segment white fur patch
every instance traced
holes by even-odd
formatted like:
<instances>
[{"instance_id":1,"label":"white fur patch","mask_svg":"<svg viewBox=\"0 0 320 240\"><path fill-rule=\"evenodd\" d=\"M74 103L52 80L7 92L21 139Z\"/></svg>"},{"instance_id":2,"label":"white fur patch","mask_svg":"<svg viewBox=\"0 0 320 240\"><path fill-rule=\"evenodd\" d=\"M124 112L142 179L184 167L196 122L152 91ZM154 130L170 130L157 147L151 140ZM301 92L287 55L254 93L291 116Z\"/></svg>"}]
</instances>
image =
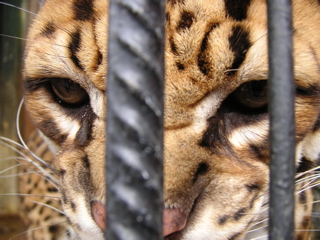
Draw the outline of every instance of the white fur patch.
<instances>
[{"instance_id":1,"label":"white fur patch","mask_svg":"<svg viewBox=\"0 0 320 240\"><path fill-rule=\"evenodd\" d=\"M268 121L266 120L262 120L262 121L256 124L243 127L234 130L229 138L230 143L237 148L240 148L252 143L258 143L263 141L267 138L268 134Z\"/></svg>"},{"instance_id":2,"label":"white fur patch","mask_svg":"<svg viewBox=\"0 0 320 240\"><path fill-rule=\"evenodd\" d=\"M84 197L80 195L76 197L78 198L74 198L75 203L77 207L77 211L75 213L71 210L69 209L65 209L65 211L69 217L71 222L78 223L80 227L81 231L81 235L77 236L82 240L92 239L93 235L95 240L103 240L104 238L102 232L98 226L97 226L92 217L89 210L84 206L86 206L86 202Z\"/></svg>"}]
</instances>

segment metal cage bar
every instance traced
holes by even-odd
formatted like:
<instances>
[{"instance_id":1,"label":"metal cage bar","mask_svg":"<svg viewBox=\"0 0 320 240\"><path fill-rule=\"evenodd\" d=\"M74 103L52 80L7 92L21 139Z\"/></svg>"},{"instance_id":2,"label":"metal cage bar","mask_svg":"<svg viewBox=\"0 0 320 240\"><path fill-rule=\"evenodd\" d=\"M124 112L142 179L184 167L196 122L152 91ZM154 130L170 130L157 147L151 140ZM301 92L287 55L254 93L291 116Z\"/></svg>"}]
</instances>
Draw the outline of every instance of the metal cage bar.
<instances>
[{"instance_id":1,"label":"metal cage bar","mask_svg":"<svg viewBox=\"0 0 320 240\"><path fill-rule=\"evenodd\" d=\"M295 132L294 101L295 91L293 71L292 14L292 5L291 0L268 0L268 22L269 66L270 98L270 142L271 146L270 179L270 199L269 222L269 239L274 240L283 240L294 239L294 188L295 165L294 161L295 157Z\"/></svg>"},{"instance_id":2,"label":"metal cage bar","mask_svg":"<svg viewBox=\"0 0 320 240\"><path fill-rule=\"evenodd\" d=\"M162 153L163 149L163 114L164 44L164 7L165 1L159 0L110 0L109 13L108 76L107 95L107 161L106 168L107 190L107 226L106 239L141 240L162 239L162 217L163 201L162 197L163 167Z\"/></svg>"}]
</instances>

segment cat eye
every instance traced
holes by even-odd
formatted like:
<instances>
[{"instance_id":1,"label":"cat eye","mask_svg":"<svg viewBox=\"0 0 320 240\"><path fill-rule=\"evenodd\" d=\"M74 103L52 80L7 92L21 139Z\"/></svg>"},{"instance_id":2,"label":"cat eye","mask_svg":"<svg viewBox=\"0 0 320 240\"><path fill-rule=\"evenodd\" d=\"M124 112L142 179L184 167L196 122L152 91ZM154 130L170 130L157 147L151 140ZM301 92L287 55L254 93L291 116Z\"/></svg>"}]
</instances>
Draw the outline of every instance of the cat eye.
<instances>
[{"instance_id":1,"label":"cat eye","mask_svg":"<svg viewBox=\"0 0 320 240\"><path fill-rule=\"evenodd\" d=\"M267 80L260 80L258 81L253 81L247 82L238 87L231 95L231 99L232 98L234 103L239 107L243 109L248 110L266 109L268 104L268 85Z\"/></svg>"},{"instance_id":2,"label":"cat eye","mask_svg":"<svg viewBox=\"0 0 320 240\"><path fill-rule=\"evenodd\" d=\"M64 104L69 107L78 107L85 104L89 102L89 97L85 89L82 88L79 84L74 82L74 81L67 79L52 79L51 81L51 85L53 92L57 98L58 102Z\"/></svg>"}]
</instances>

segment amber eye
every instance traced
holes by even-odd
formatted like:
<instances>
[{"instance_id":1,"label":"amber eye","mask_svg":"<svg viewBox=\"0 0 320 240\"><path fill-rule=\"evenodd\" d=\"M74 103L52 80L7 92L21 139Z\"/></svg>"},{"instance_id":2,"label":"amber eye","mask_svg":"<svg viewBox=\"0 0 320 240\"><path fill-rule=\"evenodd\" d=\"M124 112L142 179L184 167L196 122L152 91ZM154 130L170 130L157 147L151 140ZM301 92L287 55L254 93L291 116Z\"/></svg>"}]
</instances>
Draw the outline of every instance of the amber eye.
<instances>
[{"instance_id":1,"label":"amber eye","mask_svg":"<svg viewBox=\"0 0 320 240\"><path fill-rule=\"evenodd\" d=\"M252 110L266 108L268 104L268 85L267 80L260 80L258 81L251 81L243 84L234 91L231 95L233 99L233 102L239 106L240 107L248 110Z\"/></svg>"},{"instance_id":2,"label":"amber eye","mask_svg":"<svg viewBox=\"0 0 320 240\"><path fill-rule=\"evenodd\" d=\"M66 105L70 107L76 107L80 106L89 102L89 97L86 91L78 84L68 79L52 79L51 82L52 89L56 97L59 102Z\"/></svg>"}]
</instances>

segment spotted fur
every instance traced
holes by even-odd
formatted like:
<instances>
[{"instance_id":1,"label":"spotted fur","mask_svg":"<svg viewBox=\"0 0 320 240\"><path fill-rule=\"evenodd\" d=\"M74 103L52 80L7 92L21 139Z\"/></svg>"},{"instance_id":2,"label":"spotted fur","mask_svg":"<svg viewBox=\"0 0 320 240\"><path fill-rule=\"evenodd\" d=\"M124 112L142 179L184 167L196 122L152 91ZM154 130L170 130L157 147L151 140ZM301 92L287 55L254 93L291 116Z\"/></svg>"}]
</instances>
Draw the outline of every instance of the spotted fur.
<instances>
[{"instance_id":1,"label":"spotted fur","mask_svg":"<svg viewBox=\"0 0 320 240\"><path fill-rule=\"evenodd\" d=\"M266 2L262 0L167 0L166 13L166 42L165 55L166 73L165 94L164 171L164 207L165 237L169 240L199 240L250 239L267 235L267 216L269 173L269 159L267 83L268 75ZM47 0L30 30L25 55L24 83L26 104L30 117L38 129L45 137L55 155L53 162L54 168L60 179L60 189L63 210L79 239L103 239L104 226L94 216L96 202L105 205L104 155L105 135L105 105L107 49L107 0ZM297 175L296 198L296 239L309 239L310 219L312 208L312 194L300 180L313 175L309 172L320 158L320 80L320 61L319 36L320 8L317 0L294 0L294 53L296 94L295 113L297 126L296 139L297 143L296 158ZM174 227L168 216L178 219L178 227Z\"/></svg>"}]
</instances>

